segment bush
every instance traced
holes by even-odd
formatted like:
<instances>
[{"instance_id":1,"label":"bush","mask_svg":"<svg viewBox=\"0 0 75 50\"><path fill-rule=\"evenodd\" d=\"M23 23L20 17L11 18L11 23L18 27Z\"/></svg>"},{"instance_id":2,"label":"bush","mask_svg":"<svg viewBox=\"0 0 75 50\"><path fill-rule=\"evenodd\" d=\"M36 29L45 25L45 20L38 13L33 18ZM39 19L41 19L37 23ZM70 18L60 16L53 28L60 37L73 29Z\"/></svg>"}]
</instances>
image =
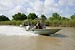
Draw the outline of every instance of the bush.
<instances>
[{"instance_id":1,"label":"bush","mask_svg":"<svg viewBox=\"0 0 75 50\"><path fill-rule=\"evenodd\" d=\"M17 26L21 24L23 21L2 21L1 20L0 25L17 25Z\"/></svg>"}]
</instances>

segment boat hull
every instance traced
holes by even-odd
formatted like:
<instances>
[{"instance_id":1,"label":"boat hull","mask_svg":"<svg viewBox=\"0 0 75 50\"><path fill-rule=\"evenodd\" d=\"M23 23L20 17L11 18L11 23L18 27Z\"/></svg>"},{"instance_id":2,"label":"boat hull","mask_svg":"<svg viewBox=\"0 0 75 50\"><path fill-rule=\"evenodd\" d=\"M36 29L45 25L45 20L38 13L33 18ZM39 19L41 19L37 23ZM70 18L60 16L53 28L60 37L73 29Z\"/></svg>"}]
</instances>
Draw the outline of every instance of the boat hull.
<instances>
[{"instance_id":1,"label":"boat hull","mask_svg":"<svg viewBox=\"0 0 75 50\"><path fill-rule=\"evenodd\" d=\"M35 29L33 30L29 30L36 34L43 34L41 35L48 34L54 34L61 29Z\"/></svg>"}]
</instances>

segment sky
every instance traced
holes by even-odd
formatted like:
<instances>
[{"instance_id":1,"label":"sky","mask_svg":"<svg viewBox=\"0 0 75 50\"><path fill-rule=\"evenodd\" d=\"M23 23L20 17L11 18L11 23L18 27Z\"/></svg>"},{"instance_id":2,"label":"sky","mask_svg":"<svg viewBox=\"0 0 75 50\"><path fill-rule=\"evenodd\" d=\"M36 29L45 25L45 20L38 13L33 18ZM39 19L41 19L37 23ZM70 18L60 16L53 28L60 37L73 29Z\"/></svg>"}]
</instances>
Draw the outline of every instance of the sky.
<instances>
[{"instance_id":1,"label":"sky","mask_svg":"<svg viewBox=\"0 0 75 50\"><path fill-rule=\"evenodd\" d=\"M30 13L36 13L36 15L40 16L41 14L45 14L45 16L50 17L52 14L53 13L57 12L58 13L62 16L65 17L69 17L75 13L75 0L0 0L0 15L4 15L10 18L10 20L13 14L14 16L14 14L19 12L24 13L27 15Z\"/></svg>"}]
</instances>

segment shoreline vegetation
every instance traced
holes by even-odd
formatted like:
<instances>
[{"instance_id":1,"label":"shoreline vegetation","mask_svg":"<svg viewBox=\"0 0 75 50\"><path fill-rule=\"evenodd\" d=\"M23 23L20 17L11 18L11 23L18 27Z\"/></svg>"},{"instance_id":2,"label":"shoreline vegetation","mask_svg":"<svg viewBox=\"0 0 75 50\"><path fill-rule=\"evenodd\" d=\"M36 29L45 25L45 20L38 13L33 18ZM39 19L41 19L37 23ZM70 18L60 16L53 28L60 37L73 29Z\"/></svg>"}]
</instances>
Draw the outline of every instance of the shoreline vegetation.
<instances>
[{"instance_id":1,"label":"shoreline vegetation","mask_svg":"<svg viewBox=\"0 0 75 50\"><path fill-rule=\"evenodd\" d=\"M46 21L45 24L46 22L46 26L55 27L75 27L75 21L65 21L59 22L61 21L56 21L52 22ZM0 25L11 25L20 26L20 24L24 24L26 22L24 21L0 21ZM37 21L33 20L30 22L35 25L37 23L35 22Z\"/></svg>"},{"instance_id":2,"label":"shoreline vegetation","mask_svg":"<svg viewBox=\"0 0 75 50\"><path fill-rule=\"evenodd\" d=\"M34 13L29 13L29 15L28 16L22 13L16 13L18 14L14 14L12 17L12 20L11 20L7 17L3 15L0 16L0 25L14 25L19 26L21 23L22 25L27 23L28 22L34 25L37 23L36 17L37 18L40 18L42 21L43 22L47 25L45 26L48 26L52 27L50 26L55 27L75 27L75 14L71 16L70 17L70 18L63 17L61 16L57 13L53 13L51 17L47 18L46 17L43 13L40 17L39 17ZM28 21L27 22L27 20L28 20Z\"/></svg>"}]
</instances>

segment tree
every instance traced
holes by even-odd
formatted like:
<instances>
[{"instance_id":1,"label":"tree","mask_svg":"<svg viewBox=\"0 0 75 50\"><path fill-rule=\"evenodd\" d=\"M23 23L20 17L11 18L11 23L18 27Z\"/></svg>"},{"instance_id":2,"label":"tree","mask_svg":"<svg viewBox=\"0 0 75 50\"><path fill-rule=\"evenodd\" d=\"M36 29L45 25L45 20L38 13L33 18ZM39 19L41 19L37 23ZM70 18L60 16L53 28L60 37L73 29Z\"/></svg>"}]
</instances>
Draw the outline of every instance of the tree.
<instances>
[{"instance_id":1,"label":"tree","mask_svg":"<svg viewBox=\"0 0 75 50\"><path fill-rule=\"evenodd\" d=\"M75 14L70 17L71 19L75 19Z\"/></svg>"},{"instance_id":2,"label":"tree","mask_svg":"<svg viewBox=\"0 0 75 50\"><path fill-rule=\"evenodd\" d=\"M47 19L45 15L43 14L42 13L41 18L42 20L46 20Z\"/></svg>"},{"instance_id":3,"label":"tree","mask_svg":"<svg viewBox=\"0 0 75 50\"><path fill-rule=\"evenodd\" d=\"M61 16L57 13L53 13L51 18L50 16L49 19L51 21L55 20L60 21L61 20Z\"/></svg>"},{"instance_id":4,"label":"tree","mask_svg":"<svg viewBox=\"0 0 75 50\"><path fill-rule=\"evenodd\" d=\"M29 13L28 17L26 18L31 19L33 19L31 20L38 18L38 16L34 13Z\"/></svg>"},{"instance_id":5,"label":"tree","mask_svg":"<svg viewBox=\"0 0 75 50\"><path fill-rule=\"evenodd\" d=\"M18 13L12 16L13 18L13 20L23 20L27 19L27 16L25 14L21 13Z\"/></svg>"},{"instance_id":6,"label":"tree","mask_svg":"<svg viewBox=\"0 0 75 50\"><path fill-rule=\"evenodd\" d=\"M9 18L3 15L0 16L0 21L9 21Z\"/></svg>"},{"instance_id":7,"label":"tree","mask_svg":"<svg viewBox=\"0 0 75 50\"><path fill-rule=\"evenodd\" d=\"M61 17L61 20L69 20L69 19L65 17Z\"/></svg>"},{"instance_id":8,"label":"tree","mask_svg":"<svg viewBox=\"0 0 75 50\"><path fill-rule=\"evenodd\" d=\"M57 20L61 20L61 16L57 13L53 13L52 15L52 19Z\"/></svg>"}]
</instances>

